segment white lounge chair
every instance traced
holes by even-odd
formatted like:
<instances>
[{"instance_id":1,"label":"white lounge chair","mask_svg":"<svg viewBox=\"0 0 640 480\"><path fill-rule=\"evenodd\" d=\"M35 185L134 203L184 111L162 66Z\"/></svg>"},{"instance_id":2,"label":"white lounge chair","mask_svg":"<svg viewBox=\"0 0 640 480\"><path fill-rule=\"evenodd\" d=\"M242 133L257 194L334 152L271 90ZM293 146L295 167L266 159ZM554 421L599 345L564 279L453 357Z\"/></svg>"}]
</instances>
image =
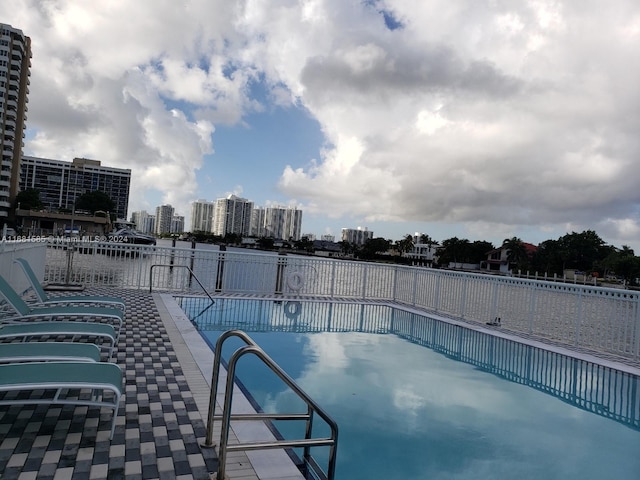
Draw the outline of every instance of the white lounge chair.
<instances>
[{"instance_id":1,"label":"white lounge chair","mask_svg":"<svg viewBox=\"0 0 640 480\"><path fill-rule=\"evenodd\" d=\"M33 322L19 322L7 324L0 324L0 341L4 340L11 341L19 340L25 342L36 339L53 338L64 337L72 340L83 339L95 339L99 341L98 347L106 350L108 359L112 358L116 348L117 340L117 334L113 326L107 324L91 322L69 321L35 321Z\"/></svg>"},{"instance_id":2,"label":"white lounge chair","mask_svg":"<svg viewBox=\"0 0 640 480\"><path fill-rule=\"evenodd\" d=\"M9 322L45 318L51 319L60 318L88 319L89 318L101 320L104 319L114 322L117 335L119 335L124 318L122 311L115 308L87 306L54 306L30 307L0 274L0 293L18 315L0 318L0 321L5 323Z\"/></svg>"},{"instance_id":3,"label":"white lounge chair","mask_svg":"<svg viewBox=\"0 0 640 480\"><path fill-rule=\"evenodd\" d=\"M124 313L125 309L125 302L121 297L103 296L81 295L68 295L56 297L51 297L47 295L35 273L26 259L22 258L18 258L13 261L20 265L34 292L39 303L43 305L68 304L87 304L108 306L120 308Z\"/></svg>"},{"instance_id":4,"label":"white lounge chair","mask_svg":"<svg viewBox=\"0 0 640 480\"><path fill-rule=\"evenodd\" d=\"M101 358L101 353L100 348L96 345L91 343L59 342L23 342L19 343L0 343L0 364L9 363L17 363L62 361L71 362L99 362Z\"/></svg>"},{"instance_id":5,"label":"white lounge chair","mask_svg":"<svg viewBox=\"0 0 640 480\"><path fill-rule=\"evenodd\" d=\"M0 405L59 404L82 405L92 407L105 407L112 410L112 416L110 438L112 440L115 430L116 416L123 390L123 377L121 369L112 363L79 362L75 363L63 362L51 362L47 363L25 363L0 365L0 392L7 392L0 398ZM90 399L82 395L74 396L68 394L75 389L91 391ZM53 395L42 395L43 391L49 392ZM37 395L25 395L37 391Z\"/></svg>"}]
</instances>

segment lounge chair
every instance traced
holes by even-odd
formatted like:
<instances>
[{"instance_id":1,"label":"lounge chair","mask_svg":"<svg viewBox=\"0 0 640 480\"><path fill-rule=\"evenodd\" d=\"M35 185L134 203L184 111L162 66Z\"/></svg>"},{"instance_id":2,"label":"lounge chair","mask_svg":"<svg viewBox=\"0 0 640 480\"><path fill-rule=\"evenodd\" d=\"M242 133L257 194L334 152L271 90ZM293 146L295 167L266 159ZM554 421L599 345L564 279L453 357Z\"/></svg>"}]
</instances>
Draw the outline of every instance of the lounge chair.
<instances>
[{"instance_id":1,"label":"lounge chair","mask_svg":"<svg viewBox=\"0 0 640 480\"><path fill-rule=\"evenodd\" d=\"M50 362L48 363L25 363L0 365L0 392L7 392L0 398L0 405L57 404L66 404L82 406L111 408L112 412L110 439L113 439L117 413L123 390L123 377L121 369L113 363L100 363L80 362L76 363L62 362ZM80 395L76 395L78 389L91 391L90 399ZM33 391L38 395L25 395ZM50 395L43 395L46 391ZM72 396L68 395L75 390Z\"/></svg>"},{"instance_id":2,"label":"lounge chair","mask_svg":"<svg viewBox=\"0 0 640 480\"><path fill-rule=\"evenodd\" d=\"M97 345L89 343L47 342L24 342L20 343L0 343L0 364L9 363L15 363L63 361L70 362L99 362L101 358L101 353L100 349Z\"/></svg>"},{"instance_id":3,"label":"lounge chair","mask_svg":"<svg viewBox=\"0 0 640 480\"><path fill-rule=\"evenodd\" d=\"M7 302L16 312L18 316L0 318L0 322L7 322L46 318L52 319L57 318L84 318L107 319L115 323L117 326L116 330L118 335L122 326L123 320L123 312L115 308L105 307L81 306L56 306L30 307L0 274L0 294L5 298Z\"/></svg>"},{"instance_id":4,"label":"lounge chair","mask_svg":"<svg viewBox=\"0 0 640 480\"><path fill-rule=\"evenodd\" d=\"M19 322L7 324L0 324L0 341L5 340L11 341L18 340L24 342L36 339L53 338L64 337L72 340L83 339L90 339L94 338L99 341L98 347L107 351L108 359L111 359L116 348L117 340L117 334L112 325L92 322L66 321L37 321L35 322Z\"/></svg>"},{"instance_id":5,"label":"lounge chair","mask_svg":"<svg viewBox=\"0 0 640 480\"><path fill-rule=\"evenodd\" d=\"M20 265L24 272L36 296L38 302L43 305L64 304L82 304L105 305L120 308L123 312L125 309L125 303L123 299L118 297L104 296L76 295L71 296L49 297L41 285L39 280L27 260L23 258L18 258L13 261Z\"/></svg>"}]
</instances>

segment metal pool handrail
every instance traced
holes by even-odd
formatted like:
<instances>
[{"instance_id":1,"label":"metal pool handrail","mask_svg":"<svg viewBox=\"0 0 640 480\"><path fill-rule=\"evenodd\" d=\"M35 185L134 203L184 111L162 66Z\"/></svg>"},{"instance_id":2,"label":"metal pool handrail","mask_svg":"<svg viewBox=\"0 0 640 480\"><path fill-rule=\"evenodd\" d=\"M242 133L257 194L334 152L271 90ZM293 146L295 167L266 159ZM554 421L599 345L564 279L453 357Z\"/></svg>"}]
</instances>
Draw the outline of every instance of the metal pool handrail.
<instances>
[{"instance_id":1,"label":"metal pool handrail","mask_svg":"<svg viewBox=\"0 0 640 480\"><path fill-rule=\"evenodd\" d=\"M226 457L228 451L239 451L304 447L303 459L320 479L331 480L335 477L336 454L338 431L338 427L335 421L318 405L244 332L237 330L223 332L216 342L207 427L207 434L204 447L212 447L213 425L215 419L222 419L218 456L219 463L217 479L225 479ZM231 414L234 381L236 364L241 357L248 354L252 354L256 356L282 380L286 383L307 406L307 413L287 414L268 414L264 413L242 414ZM260 442L253 442L228 445L228 437L231 420L306 420L305 438L297 440L280 440ZM225 397L222 415L215 415L215 408L221 360L222 346L225 340L233 336L238 337L244 341L247 345L236 350L232 355L229 361L225 391ZM309 451L311 446L329 446L328 470L325 475ZM311 439L314 412L321 417L331 429L331 437Z\"/></svg>"}]
</instances>

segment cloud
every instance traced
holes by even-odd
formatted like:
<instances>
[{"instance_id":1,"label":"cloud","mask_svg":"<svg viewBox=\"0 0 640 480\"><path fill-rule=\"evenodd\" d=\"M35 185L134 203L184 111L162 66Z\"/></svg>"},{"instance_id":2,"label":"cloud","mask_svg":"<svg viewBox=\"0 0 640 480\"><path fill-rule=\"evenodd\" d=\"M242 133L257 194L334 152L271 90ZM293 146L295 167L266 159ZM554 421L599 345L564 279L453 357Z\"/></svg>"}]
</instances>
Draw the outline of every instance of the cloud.
<instances>
[{"instance_id":1,"label":"cloud","mask_svg":"<svg viewBox=\"0 0 640 480\"><path fill-rule=\"evenodd\" d=\"M79 156L100 159L112 166L132 168L136 178L133 205L149 190L157 190L184 213L196 193L203 158L215 152L216 126L243 125L248 114L279 106L303 107L319 124L327 143L317 159L299 158L283 169L278 188L286 195L301 202L308 213L377 221L463 223L475 230L532 228L545 231L571 223L586 228L603 227L618 239L633 239L639 227L640 92L637 87L640 69L633 61L640 38L640 18L632 0L618 0L606 5L596 1L476 2L472 0L416 2L404 0L368 1L319 0L300 2L267 0L235 2L194 0L178 5L170 1L107 2L7 1L0 5L2 18L32 37L34 53L28 127L34 131L26 153L64 159ZM252 87L258 84L267 92L258 99Z\"/></svg>"},{"instance_id":2,"label":"cloud","mask_svg":"<svg viewBox=\"0 0 640 480\"><path fill-rule=\"evenodd\" d=\"M308 167L286 168L280 184L284 190L302 198L302 190L318 209L330 210L337 215L349 212L371 219L462 222L530 226L575 222L589 229L607 219L626 225L625 232L635 231L638 224L639 143L635 132L640 123L638 91L628 80L640 76L640 67L628 65L634 38L637 42L637 17L630 23L627 16L632 4L618 1L616 10L541 2L479 8L475 2L431 2L423 8L404 2L386 2L406 26L399 32L380 31L374 42L369 29L346 29L335 20L334 27L348 31L344 39L329 29L328 36L344 40L329 49L316 48L298 75L305 88L300 99L319 120L332 145L320 160ZM349 152L345 138L361 147Z\"/></svg>"}]
</instances>

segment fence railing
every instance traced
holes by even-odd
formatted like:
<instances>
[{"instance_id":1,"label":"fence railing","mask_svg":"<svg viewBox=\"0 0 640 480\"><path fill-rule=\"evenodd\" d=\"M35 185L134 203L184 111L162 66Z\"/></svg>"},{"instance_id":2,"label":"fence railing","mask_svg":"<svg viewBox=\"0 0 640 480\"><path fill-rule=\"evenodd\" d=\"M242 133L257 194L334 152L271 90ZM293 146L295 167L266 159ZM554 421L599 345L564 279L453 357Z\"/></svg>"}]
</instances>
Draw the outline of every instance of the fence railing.
<instances>
[{"instance_id":1,"label":"fence railing","mask_svg":"<svg viewBox=\"0 0 640 480\"><path fill-rule=\"evenodd\" d=\"M199 285L190 285L190 271L194 272L207 291L229 294L292 295L391 301L450 316L484 324L500 317L501 328L578 346L633 358L640 358L640 292L575 284L552 282L428 268L338 260L305 256L204 249L80 243L48 246L44 281L51 283L66 282L131 288L176 291L198 293ZM182 265L190 268L164 268L151 276L151 266L155 264Z\"/></svg>"}]
</instances>

